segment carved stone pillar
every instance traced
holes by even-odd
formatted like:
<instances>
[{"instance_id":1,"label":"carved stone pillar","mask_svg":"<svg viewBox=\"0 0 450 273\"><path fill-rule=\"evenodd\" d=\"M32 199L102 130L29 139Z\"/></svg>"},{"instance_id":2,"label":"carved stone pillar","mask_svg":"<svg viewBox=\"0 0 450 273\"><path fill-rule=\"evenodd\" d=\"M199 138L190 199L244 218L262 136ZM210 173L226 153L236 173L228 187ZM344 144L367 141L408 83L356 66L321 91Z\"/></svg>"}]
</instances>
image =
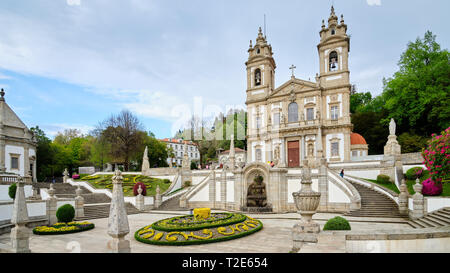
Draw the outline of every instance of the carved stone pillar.
<instances>
[{"instance_id":1,"label":"carved stone pillar","mask_svg":"<svg viewBox=\"0 0 450 273\"><path fill-rule=\"evenodd\" d=\"M411 217L412 219L416 219L421 218L424 216L424 199L422 193L422 189L423 187L418 178L417 177L416 182L416 183L413 187L415 193L413 196L413 211Z\"/></svg>"}]
</instances>

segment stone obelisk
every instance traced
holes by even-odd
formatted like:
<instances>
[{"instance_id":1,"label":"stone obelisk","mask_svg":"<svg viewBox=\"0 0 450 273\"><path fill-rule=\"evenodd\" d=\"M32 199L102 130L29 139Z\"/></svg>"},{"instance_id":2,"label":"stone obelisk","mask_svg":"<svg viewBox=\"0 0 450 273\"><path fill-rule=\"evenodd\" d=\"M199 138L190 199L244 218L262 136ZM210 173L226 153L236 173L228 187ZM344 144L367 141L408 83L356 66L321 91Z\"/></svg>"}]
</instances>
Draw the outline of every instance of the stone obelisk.
<instances>
[{"instance_id":1,"label":"stone obelisk","mask_svg":"<svg viewBox=\"0 0 450 273\"><path fill-rule=\"evenodd\" d=\"M122 184L123 178L121 174L120 170L116 170L114 175L112 178L113 188L112 197L108 222L108 234L113 238L109 240L107 246L109 251L113 253L127 253L131 252L130 245L130 241L125 239L125 237L129 232L129 226L125 204L124 200Z\"/></svg>"}]
</instances>

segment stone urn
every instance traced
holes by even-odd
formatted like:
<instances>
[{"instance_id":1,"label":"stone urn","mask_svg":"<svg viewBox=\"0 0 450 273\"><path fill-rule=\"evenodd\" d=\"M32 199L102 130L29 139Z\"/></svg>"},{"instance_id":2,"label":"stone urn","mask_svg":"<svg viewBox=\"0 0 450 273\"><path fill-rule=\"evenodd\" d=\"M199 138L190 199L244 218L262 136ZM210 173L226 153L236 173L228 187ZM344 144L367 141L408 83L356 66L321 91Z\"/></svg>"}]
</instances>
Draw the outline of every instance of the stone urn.
<instances>
[{"instance_id":1,"label":"stone urn","mask_svg":"<svg viewBox=\"0 0 450 273\"><path fill-rule=\"evenodd\" d=\"M292 252L298 252L304 243L318 243L317 235L320 231L320 225L313 221L312 217L316 212L320 202L320 198L321 194L312 190L311 170L306 161L302 170L301 185L301 191L292 193L299 213L301 216L300 222L294 225L292 232L293 246Z\"/></svg>"},{"instance_id":2,"label":"stone urn","mask_svg":"<svg viewBox=\"0 0 450 273\"><path fill-rule=\"evenodd\" d=\"M294 200L299 213L301 216L302 221L307 222L312 222L312 217L316 212L320 202L321 193L313 191L311 184L312 184L311 173L309 166L305 166L302 171L301 184L301 190L298 192L294 192L293 195Z\"/></svg>"}]
</instances>

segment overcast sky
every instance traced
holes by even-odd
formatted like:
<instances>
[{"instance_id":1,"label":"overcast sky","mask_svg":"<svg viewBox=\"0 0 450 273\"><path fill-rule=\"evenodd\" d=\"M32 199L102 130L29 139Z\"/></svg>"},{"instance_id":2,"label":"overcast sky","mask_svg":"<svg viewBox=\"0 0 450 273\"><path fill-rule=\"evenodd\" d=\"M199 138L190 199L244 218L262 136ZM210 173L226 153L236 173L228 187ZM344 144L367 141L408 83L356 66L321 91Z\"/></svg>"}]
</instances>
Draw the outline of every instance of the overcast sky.
<instances>
[{"instance_id":1,"label":"overcast sky","mask_svg":"<svg viewBox=\"0 0 450 273\"><path fill-rule=\"evenodd\" d=\"M290 79L289 65L294 64L297 68L295 74L297 78L313 80L319 69L317 47L322 19L329 18L331 4L334 3L337 15L343 14L352 41L349 61L351 82L357 85L358 92L369 91L374 95L381 94L383 77L390 77L397 69L397 63L408 42L423 36L426 30L431 30L443 48L449 48L450 36L448 20L450 5L449 0L384 0L256 1L162 0L158 1L144 0L1 0L0 5L0 87L5 88L7 102L29 127L40 126L50 138L65 128L76 128L87 132L100 121L123 109L129 109L141 119L146 129L152 131L159 138L170 137L180 124L180 117L187 116L184 110L192 110L195 104L202 109L226 110L226 106L244 107L246 83L245 63L250 39L255 40L259 26L263 26L265 13L267 20L266 37L273 48L276 65L276 87Z\"/></svg>"}]
</instances>

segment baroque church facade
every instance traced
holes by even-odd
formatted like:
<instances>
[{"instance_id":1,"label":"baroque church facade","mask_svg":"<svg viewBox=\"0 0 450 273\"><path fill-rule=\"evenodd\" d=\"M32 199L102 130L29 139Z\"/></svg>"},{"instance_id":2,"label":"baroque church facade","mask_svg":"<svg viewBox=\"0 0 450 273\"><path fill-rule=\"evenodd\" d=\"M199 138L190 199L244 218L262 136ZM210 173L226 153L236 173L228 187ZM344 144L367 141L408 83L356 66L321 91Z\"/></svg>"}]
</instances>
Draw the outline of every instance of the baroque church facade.
<instances>
[{"instance_id":1,"label":"baroque church facade","mask_svg":"<svg viewBox=\"0 0 450 273\"><path fill-rule=\"evenodd\" d=\"M250 46L248 50L249 57L246 63L247 73L247 79L246 102L248 114L247 144L247 162L262 162L273 161L279 167L300 167L306 159L311 165L317 165L320 158L324 157L329 162L337 162L350 161L353 146L363 151L354 152L353 155L367 155L367 143L351 143L352 130L353 126L350 117L350 96L351 86L349 78L350 74L348 63L350 47L350 38L347 34L347 26L344 22L343 15L338 19L332 6L327 26L323 20L320 32L320 41L317 47L320 66L320 72L316 74L315 81L308 81L296 78L293 72L291 79L278 87L274 87L276 64L271 46L260 29L254 46L250 40Z\"/></svg>"}]
</instances>

